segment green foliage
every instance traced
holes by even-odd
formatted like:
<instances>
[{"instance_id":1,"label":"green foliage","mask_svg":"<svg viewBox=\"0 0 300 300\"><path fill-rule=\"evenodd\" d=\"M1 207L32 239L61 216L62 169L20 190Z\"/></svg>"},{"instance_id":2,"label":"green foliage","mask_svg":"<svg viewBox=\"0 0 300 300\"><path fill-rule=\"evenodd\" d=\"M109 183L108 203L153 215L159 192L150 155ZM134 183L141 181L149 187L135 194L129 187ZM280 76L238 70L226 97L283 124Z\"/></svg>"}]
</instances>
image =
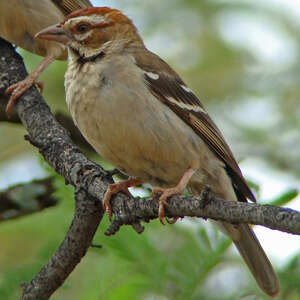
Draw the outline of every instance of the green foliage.
<instances>
[{"instance_id":1,"label":"green foliage","mask_svg":"<svg viewBox=\"0 0 300 300\"><path fill-rule=\"evenodd\" d=\"M271 205L280 206L281 206L285 205L294 199L299 195L299 191L296 189L291 189L283 193L268 203Z\"/></svg>"},{"instance_id":2,"label":"green foliage","mask_svg":"<svg viewBox=\"0 0 300 300\"><path fill-rule=\"evenodd\" d=\"M281 300L289 299L294 300L298 299L300 294L300 288L299 284L300 280L300 253L297 253L295 256L290 259L286 265L282 267L279 273L279 278L282 285L282 290L281 294L279 298Z\"/></svg>"}]
</instances>

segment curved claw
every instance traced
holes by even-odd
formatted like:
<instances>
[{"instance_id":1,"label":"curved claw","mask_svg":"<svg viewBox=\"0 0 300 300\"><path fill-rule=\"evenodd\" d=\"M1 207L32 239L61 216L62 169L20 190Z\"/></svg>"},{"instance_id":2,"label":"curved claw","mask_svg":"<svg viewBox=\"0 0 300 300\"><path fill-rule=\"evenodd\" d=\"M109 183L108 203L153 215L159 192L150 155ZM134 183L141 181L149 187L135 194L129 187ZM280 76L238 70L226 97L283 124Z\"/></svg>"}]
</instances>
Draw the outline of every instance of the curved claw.
<instances>
[{"instance_id":1,"label":"curved claw","mask_svg":"<svg viewBox=\"0 0 300 300\"><path fill-rule=\"evenodd\" d=\"M40 91L40 94L42 94L44 90L44 85L43 81L37 80L35 80L34 85L35 83L38 87Z\"/></svg>"},{"instance_id":2,"label":"curved claw","mask_svg":"<svg viewBox=\"0 0 300 300\"><path fill-rule=\"evenodd\" d=\"M166 217L166 222L167 220L168 224L172 225L176 223L179 218L180 217L174 217L170 218Z\"/></svg>"},{"instance_id":3,"label":"curved claw","mask_svg":"<svg viewBox=\"0 0 300 300\"><path fill-rule=\"evenodd\" d=\"M7 95L11 94L11 96L8 103L6 107L6 115L9 117L10 112L14 106L17 99L33 85L36 84L39 88L41 93L42 93L44 86L43 82L38 80L34 78L34 76L29 75L23 80L14 84L7 88L5 92L6 96Z\"/></svg>"},{"instance_id":4,"label":"curved claw","mask_svg":"<svg viewBox=\"0 0 300 300\"><path fill-rule=\"evenodd\" d=\"M166 205L167 201L168 198L174 195L178 194L182 194L183 191L178 189L177 187L169 188L165 189L160 187L154 187L152 193L152 198L154 198L158 193L162 193L160 197L159 198L159 208L158 213L159 219L162 225L166 225L165 224L163 220L165 216L164 211L164 206ZM169 219L171 218L166 217L166 220L168 224L175 224L179 217L173 217L173 220Z\"/></svg>"},{"instance_id":5,"label":"curved claw","mask_svg":"<svg viewBox=\"0 0 300 300\"><path fill-rule=\"evenodd\" d=\"M7 95L12 93L12 94L6 108L6 114L8 118L11 110L14 106L16 100L26 91L34 84L35 84L39 87L41 94L44 86L42 82L37 79L40 75L51 62L53 62L55 57L51 54L46 56L35 70L23 80L9 87L6 91Z\"/></svg>"},{"instance_id":6,"label":"curved claw","mask_svg":"<svg viewBox=\"0 0 300 300\"><path fill-rule=\"evenodd\" d=\"M142 182L136 179L129 179L117 183L111 184L108 187L105 193L103 203L103 207L107 214L110 221L111 223L112 219L112 215L111 200L112 196L120 192L122 192L131 197L131 195L128 189L130 187L142 184Z\"/></svg>"},{"instance_id":7,"label":"curved claw","mask_svg":"<svg viewBox=\"0 0 300 300\"><path fill-rule=\"evenodd\" d=\"M152 198L153 198L159 193L161 193L161 196L159 198L159 208L158 213L160 222L164 225L163 218L165 217L164 212L164 207L167 202L167 198L174 195L178 195L182 194L189 181L195 172L196 170L189 168L183 175L179 182L175 187L169 188L154 187L152 193ZM173 219L172 220L166 217L166 221L170 224L175 224L179 217L173 217Z\"/></svg>"}]
</instances>

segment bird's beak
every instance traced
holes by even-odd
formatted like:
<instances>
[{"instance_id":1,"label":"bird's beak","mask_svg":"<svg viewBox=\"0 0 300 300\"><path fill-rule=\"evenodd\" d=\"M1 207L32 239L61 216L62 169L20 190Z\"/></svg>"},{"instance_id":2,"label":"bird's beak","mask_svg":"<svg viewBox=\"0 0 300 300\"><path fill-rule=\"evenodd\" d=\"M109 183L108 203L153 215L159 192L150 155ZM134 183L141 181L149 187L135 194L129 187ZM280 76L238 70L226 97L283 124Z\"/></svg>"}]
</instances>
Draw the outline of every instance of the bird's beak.
<instances>
[{"instance_id":1,"label":"bird's beak","mask_svg":"<svg viewBox=\"0 0 300 300\"><path fill-rule=\"evenodd\" d=\"M55 24L57 25L50 26L42 30L35 35L35 38L37 38L54 41L64 44L68 44L72 39L66 31L62 28L60 24Z\"/></svg>"}]
</instances>

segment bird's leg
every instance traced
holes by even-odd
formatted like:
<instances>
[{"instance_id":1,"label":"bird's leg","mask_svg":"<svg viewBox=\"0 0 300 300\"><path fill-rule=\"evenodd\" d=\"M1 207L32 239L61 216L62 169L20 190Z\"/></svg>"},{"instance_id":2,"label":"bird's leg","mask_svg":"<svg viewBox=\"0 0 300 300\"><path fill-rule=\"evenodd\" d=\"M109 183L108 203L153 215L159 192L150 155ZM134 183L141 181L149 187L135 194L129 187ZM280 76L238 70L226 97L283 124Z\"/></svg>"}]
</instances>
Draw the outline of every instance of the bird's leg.
<instances>
[{"instance_id":1,"label":"bird's leg","mask_svg":"<svg viewBox=\"0 0 300 300\"><path fill-rule=\"evenodd\" d=\"M178 183L175 187L169 188L154 187L152 193L152 199L156 194L161 193L162 193L159 199L159 209L158 213L160 221L163 225L165 225L163 221L164 215L164 206L166 203L168 198L173 195L178 195L182 194L187 185L189 181L196 171L195 169L189 168L183 175L179 182ZM179 217L175 217L171 222L167 217L166 219L169 224L175 224Z\"/></svg>"},{"instance_id":2,"label":"bird's leg","mask_svg":"<svg viewBox=\"0 0 300 300\"><path fill-rule=\"evenodd\" d=\"M40 75L47 67L50 64L54 61L54 56L52 55L47 55L42 61L34 71L30 74L23 80L18 82L17 83L12 85L6 90L6 95L11 94L9 101L6 107L6 114L8 117L11 110L14 106L16 100L26 91L34 84L35 84L39 87L41 94L43 90L43 83L37 79Z\"/></svg>"},{"instance_id":3,"label":"bird's leg","mask_svg":"<svg viewBox=\"0 0 300 300\"><path fill-rule=\"evenodd\" d=\"M132 196L128 190L129 186L130 187L142 184L143 183L139 180L135 179L129 179L117 183L111 184L108 187L104 196L103 205L104 210L107 212L110 221L112 221L112 210L110 201L112 196L120 192L124 192L126 194L130 197Z\"/></svg>"}]
</instances>

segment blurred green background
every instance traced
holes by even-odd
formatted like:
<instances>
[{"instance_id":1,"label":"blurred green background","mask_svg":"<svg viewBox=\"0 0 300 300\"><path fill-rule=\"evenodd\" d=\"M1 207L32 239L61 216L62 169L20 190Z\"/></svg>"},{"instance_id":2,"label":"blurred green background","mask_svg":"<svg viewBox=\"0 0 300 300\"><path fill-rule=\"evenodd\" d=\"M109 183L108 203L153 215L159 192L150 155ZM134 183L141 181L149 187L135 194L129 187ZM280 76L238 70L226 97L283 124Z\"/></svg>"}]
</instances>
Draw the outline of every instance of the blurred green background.
<instances>
[{"instance_id":1,"label":"blurred green background","mask_svg":"<svg viewBox=\"0 0 300 300\"><path fill-rule=\"evenodd\" d=\"M160 1L117 0L113 1L91 1L97 5L106 5L121 9L133 19L145 40L147 47L169 62L199 97L224 134L240 163L242 170L255 189L259 201L284 205L300 210L300 200L295 191L299 188L300 168L300 123L300 3L293 0L238 1L228 0L168 0ZM130 228L123 228L115 237L106 238L103 233L108 225L106 216L95 237L95 242L102 245L103 249L91 249L63 286L50 299L65 300L87 300L144 299L148 300L185 299L268 299L258 289L250 274L229 240L211 226L209 222L187 219L173 226L162 226L156 221L146 225L146 231L139 236ZM20 294L20 283L31 279L45 263L61 242L72 219L74 207L73 189L64 185L64 180L48 169L35 150L23 138L25 132L21 125L0 123L0 188L4 189L13 184L51 175L55 176L56 198L60 201L57 206L32 215L0 223L0 300L17 299ZM282 289L279 299L300 300L300 242L299 237L260 228L254 228L278 272ZM63 76L67 64L56 61L42 76L45 86L44 96L53 111L67 111L64 99ZM29 71L36 67L41 58L20 50ZM89 154L94 160L101 162L97 155Z\"/></svg>"}]
</instances>

